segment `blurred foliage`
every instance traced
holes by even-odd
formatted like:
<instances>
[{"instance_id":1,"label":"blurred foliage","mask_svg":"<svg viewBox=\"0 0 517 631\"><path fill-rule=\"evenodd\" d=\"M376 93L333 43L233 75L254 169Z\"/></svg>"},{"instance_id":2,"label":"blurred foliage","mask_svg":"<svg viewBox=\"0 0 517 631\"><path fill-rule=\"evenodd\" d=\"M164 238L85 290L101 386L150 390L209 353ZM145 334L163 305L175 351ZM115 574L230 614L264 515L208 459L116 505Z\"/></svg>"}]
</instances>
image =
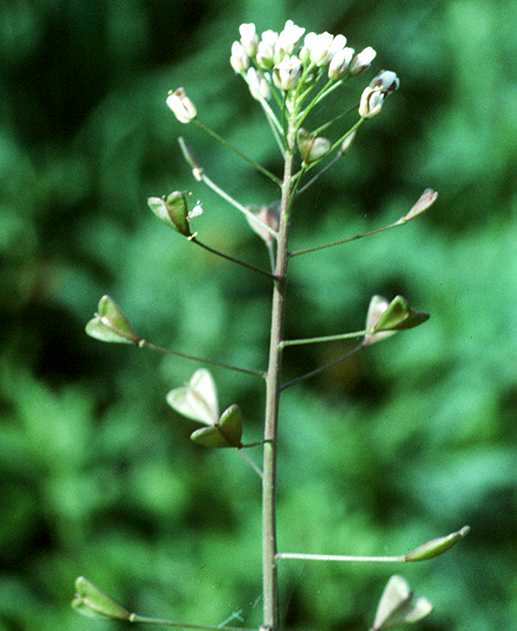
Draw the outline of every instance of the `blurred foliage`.
<instances>
[{"instance_id":1,"label":"blurred foliage","mask_svg":"<svg viewBox=\"0 0 517 631\"><path fill-rule=\"evenodd\" d=\"M346 33L353 47L372 45L379 51L378 66L396 69L402 89L361 133L348 157L299 200L293 228L292 247L315 244L397 219L428 185L441 191L438 204L424 217L406 227L372 239L292 260L288 330L293 338L360 328L370 295L400 293L433 316L424 327L398 335L286 394L282 406L279 523L281 549L362 554L400 553L429 538L471 523L472 535L452 552L429 563L396 569L435 603L435 613L419 627L429 631L488 631L515 627L515 435L517 331L516 288L517 199L513 180L517 164L516 3L478 0L333 2L259 0L184 3L134 0L9 0L0 6L0 120L0 253L2 264L3 353L0 362L1 526L0 630L115 629L115 624L83 620L69 609L75 576L84 574L134 611L215 624L241 608L248 627L260 619L260 490L254 475L235 454L205 451L187 440L193 426L165 406L164 393L187 380L196 366L134 349L103 345L85 337L83 327L103 293L111 293L147 340L252 367L264 366L267 347L270 284L196 249L151 216L145 197L188 188L207 210L197 225L207 243L263 266L266 252L241 217L193 181L177 150L176 137L185 132L210 175L245 203L263 203L275 197L270 184L194 129L180 127L163 105L167 89L185 84L205 121L274 170L281 166L261 115L228 64L229 47L242 21L256 21L259 28L280 27L288 16L311 29ZM394 567L286 563L282 567L283 616L289 629L359 630L371 623L377 598ZM263 391L253 378L214 371L224 405L238 400L247 418L246 439L260 437ZM294 376L343 352L343 344L287 349L286 376ZM349 107L366 79L340 95L335 108Z\"/></svg>"}]
</instances>

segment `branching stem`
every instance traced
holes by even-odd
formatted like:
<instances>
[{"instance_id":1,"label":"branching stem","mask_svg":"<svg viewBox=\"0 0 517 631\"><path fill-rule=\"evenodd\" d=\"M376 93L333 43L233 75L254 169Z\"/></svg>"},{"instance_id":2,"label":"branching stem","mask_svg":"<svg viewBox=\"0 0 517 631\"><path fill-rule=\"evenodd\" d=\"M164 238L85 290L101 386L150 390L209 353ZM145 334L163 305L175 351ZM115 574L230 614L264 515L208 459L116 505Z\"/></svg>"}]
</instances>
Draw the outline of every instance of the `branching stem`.
<instances>
[{"instance_id":1,"label":"branching stem","mask_svg":"<svg viewBox=\"0 0 517 631\"><path fill-rule=\"evenodd\" d=\"M406 562L406 559L404 555L394 556L364 556L342 555L329 555L319 554L297 553L285 553L277 553L276 558L279 560L293 560L333 562L360 562L371 563Z\"/></svg>"},{"instance_id":2,"label":"branching stem","mask_svg":"<svg viewBox=\"0 0 517 631\"><path fill-rule=\"evenodd\" d=\"M263 371L244 368L225 363L215 360L195 356L156 345L142 338L138 343L139 348L147 348L162 354L178 356L179 357L187 360L211 365L232 371L263 378L267 377Z\"/></svg>"},{"instance_id":3,"label":"branching stem","mask_svg":"<svg viewBox=\"0 0 517 631\"><path fill-rule=\"evenodd\" d=\"M252 166L258 171L279 186L281 186L281 180L256 161L247 156L236 147L230 143L217 133L197 118L192 121L201 129L224 146L232 151L243 160Z\"/></svg>"},{"instance_id":4,"label":"branching stem","mask_svg":"<svg viewBox=\"0 0 517 631\"><path fill-rule=\"evenodd\" d=\"M289 211L292 194L293 151L295 128L289 123L285 156L280 213L280 221L277 245L277 255L275 272L276 278L273 290L269 360L266 381L266 406L264 435L263 470L262 516L263 520L262 546L263 550L263 625L272 631L276 631L278 627L278 577L275 556L277 552L276 529L276 483L277 431L280 390L280 376L282 356L282 349L278 346L282 338L286 293L286 278L288 262L288 239Z\"/></svg>"},{"instance_id":5,"label":"branching stem","mask_svg":"<svg viewBox=\"0 0 517 631\"><path fill-rule=\"evenodd\" d=\"M344 340L357 339L355 338L364 337L367 333L366 329L365 330L357 331L348 333L317 337L288 340L284 340L280 343L280 347L283 348L290 346L296 346L330 342Z\"/></svg>"},{"instance_id":6,"label":"branching stem","mask_svg":"<svg viewBox=\"0 0 517 631\"><path fill-rule=\"evenodd\" d=\"M184 139L181 136L178 140L180 148L185 159L192 169L193 174L196 180L203 182L207 186L214 192L228 203L245 215L251 221L259 225L263 228L276 239L278 236L275 230L262 221L248 208L236 200L232 197L205 174L203 168L194 157Z\"/></svg>"},{"instance_id":7,"label":"branching stem","mask_svg":"<svg viewBox=\"0 0 517 631\"><path fill-rule=\"evenodd\" d=\"M143 616L133 613L130 616L128 621L132 623L137 623L164 626L171 628L196 630L201 631L220 631L221 627L213 625L201 625L175 622L167 619L155 618ZM256 629L249 629L242 627L224 627L225 631L256 631Z\"/></svg>"},{"instance_id":8,"label":"branching stem","mask_svg":"<svg viewBox=\"0 0 517 631\"><path fill-rule=\"evenodd\" d=\"M271 279L275 279L275 276L269 272L257 267L252 264L246 262L226 254L210 246L209 246L197 239L197 237L192 237L191 241L205 250L240 266L260 274L267 277Z\"/></svg>"}]
</instances>

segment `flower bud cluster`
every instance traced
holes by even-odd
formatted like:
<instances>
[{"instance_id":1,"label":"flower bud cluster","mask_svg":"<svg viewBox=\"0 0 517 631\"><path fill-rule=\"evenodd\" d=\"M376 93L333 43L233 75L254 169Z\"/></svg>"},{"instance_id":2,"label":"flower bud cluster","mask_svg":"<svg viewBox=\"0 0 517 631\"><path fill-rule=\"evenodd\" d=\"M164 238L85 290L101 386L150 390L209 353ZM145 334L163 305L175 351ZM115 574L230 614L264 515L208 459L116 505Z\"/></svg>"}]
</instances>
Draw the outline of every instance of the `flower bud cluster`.
<instances>
[{"instance_id":1,"label":"flower bud cluster","mask_svg":"<svg viewBox=\"0 0 517 631\"><path fill-rule=\"evenodd\" d=\"M230 63L235 72L243 77L247 83L254 98L260 101L271 98L271 88L274 87L286 93L315 84L320 77L325 76L331 81L337 81L348 75L352 76L361 73L370 66L376 55L375 49L368 47L356 54L354 49L347 46L347 39L343 34L334 35L328 32L318 33L313 32L305 33L305 29L297 25L291 20L287 20L282 31L265 30L259 37L254 23L244 23L239 27L240 39L232 43Z\"/></svg>"}]
</instances>

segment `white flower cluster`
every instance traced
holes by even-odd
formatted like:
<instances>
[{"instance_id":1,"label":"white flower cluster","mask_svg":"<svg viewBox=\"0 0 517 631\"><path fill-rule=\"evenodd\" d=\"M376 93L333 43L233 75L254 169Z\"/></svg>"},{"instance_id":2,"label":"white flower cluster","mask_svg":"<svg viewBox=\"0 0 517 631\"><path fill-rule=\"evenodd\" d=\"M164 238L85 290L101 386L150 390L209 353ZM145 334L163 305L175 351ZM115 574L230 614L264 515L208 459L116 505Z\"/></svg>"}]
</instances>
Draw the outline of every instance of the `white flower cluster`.
<instances>
[{"instance_id":1,"label":"white flower cluster","mask_svg":"<svg viewBox=\"0 0 517 631\"><path fill-rule=\"evenodd\" d=\"M270 99L272 85L286 93L299 87L300 80L308 84L325 74L330 81L337 81L347 74L356 75L368 68L376 56L375 49L368 47L356 54L354 49L347 46L347 38L340 34L336 35L326 32L318 34L312 32L305 34L305 29L297 25L291 20L287 20L281 33L266 29L259 38L254 23L244 23L239 27L240 39L232 44L230 62L235 72L242 75L246 81L254 98L258 100Z\"/></svg>"}]
</instances>

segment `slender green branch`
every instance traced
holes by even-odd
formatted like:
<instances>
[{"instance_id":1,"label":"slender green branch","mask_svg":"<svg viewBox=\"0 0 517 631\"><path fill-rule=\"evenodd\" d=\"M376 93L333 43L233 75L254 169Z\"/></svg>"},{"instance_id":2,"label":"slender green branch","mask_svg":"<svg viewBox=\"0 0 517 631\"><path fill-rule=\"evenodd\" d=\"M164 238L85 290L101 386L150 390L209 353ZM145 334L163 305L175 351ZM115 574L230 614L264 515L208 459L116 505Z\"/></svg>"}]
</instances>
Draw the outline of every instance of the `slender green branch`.
<instances>
[{"instance_id":1,"label":"slender green branch","mask_svg":"<svg viewBox=\"0 0 517 631\"><path fill-rule=\"evenodd\" d=\"M348 130L332 144L328 152L323 156L319 159L313 162L307 167L307 171L311 170L315 167L321 162L329 158L336 149L340 148L345 139L346 139L358 129L359 129L366 119L364 118L359 118L353 126Z\"/></svg>"},{"instance_id":2,"label":"slender green branch","mask_svg":"<svg viewBox=\"0 0 517 631\"><path fill-rule=\"evenodd\" d=\"M242 159L279 186L281 186L281 180L253 159L247 156L237 148L197 118L196 117L193 121L196 125L224 146L232 151Z\"/></svg>"},{"instance_id":3,"label":"slender green branch","mask_svg":"<svg viewBox=\"0 0 517 631\"><path fill-rule=\"evenodd\" d=\"M255 464L255 462L250 458L248 454L241 450L238 451L238 452L240 456L253 470L258 476L262 481L263 477L263 473L259 466ZM246 447L248 446L242 446L244 447L242 448Z\"/></svg>"},{"instance_id":4,"label":"slender green branch","mask_svg":"<svg viewBox=\"0 0 517 631\"><path fill-rule=\"evenodd\" d=\"M321 176L331 169L343 156L343 152L339 151L333 159L328 163L318 172L309 180L297 191L297 195L299 196L319 180Z\"/></svg>"},{"instance_id":5,"label":"slender green branch","mask_svg":"<svg viewBox=\"0 0 517 631\"><path fill-rule=\"evenodd\" d=\"M197 239L197 237L191 238L191 242L199 246L207 251L227 260L245 268L265 276L271 279L275 279L274 275L251 264L226 254L216 249L209 246Z\"/></svg>"},{"instance_id":6,"label":"slender green branch","mask_svg":"<svg viewBox=\"0 0 517 631\"><path fill-rule=\"evenodd\" d=\"M311 371L293 379L283 384L280 389L282 391L310 378L314 377L328 369L340 364L341 363L363 348L363 342L353 348L342 356L337 359L327 363Z\"/></svg>"},{"instance_id":7,"label":"slender green branch","mask_svg":"<svg viewBox=\"0 0 517 631\"><path fill-rule=\"evenodd\" d=\"M232 371L255 376L262 378L265 378L265 373L262 371L244 368L224 363L216 360L195 356L170 349L151 343L144 339L140 339L137 345L141 348L147 348L162 354L178 356L179 357L187 360L211 365Z\"/></svg>"},{"instance_id":8,"label":"slender green branch","mask_svg":"<svg viewBox=\"0 0 517 631\"><path fill-rule=\"evenodd\" d=\"M319 135L327 129L337 121L355 111L358 109L358 104L355 105L344 111L311 132L315 135Z\"/></svg>"},{"instance_id":9,"label":"slender green branch","mask_svg":"<svg viewBox=\"0 0 517 631\"><path fill-rule=\"evenodd\" d=\"M368 237L373 236L392 229L403 225L409 222L411 220L405 221L398 220L386 226L361 233L356 234L333 242L331 242L318 246L295 250L290 253L290 257L293 257L315 252L325 249L349 243L353 241Z\"/></svg>"},{"instance_id":10,"label":"slender green branch","mask_svg":"<svg viewBox=\"0 0 517 631\"><path fill-rule=\"evenodd\" d=\"M270 118L273 125L277 131L281 133L283 131L281 123L278 121L277 117L267 101L264 99L260 101L264 110L267 114L268 118ZM276 177L276 183L281 184L281 181Z\"/></svg>"},{"instance_id":11,"label":"slender green branch","mask_svg":"<svg viewBox=\"0 0 517 631\"><path fill-rule=\"evenodd\" d=\"M201 181L214 192L228 203L245 215L251 221L259 225L263 228L276 239L278 236L275 230L262 221L247 207L241 204L222 189L204 173L202 166L197 162L184 139L181 136L178 141L180 148L185 159L191 168L194 176L196 180Z\"/></svg>"},{"instance_id":12,"label":"slender green branch","mask_svg":"<svg viewBox=\"0 0 517 631\"><path fill-rule=\"evenodd\" d=\"M133 613L131 613L128 621L132 623L137 623L163 626L180 629L188 629L202 631L220 631L221 627L213 625L199 625L195 624L181 623L166 619L147 617ZM256 629L248 629L244 627L224 627L225 631L256 631Z\"/></svg>"},{"instance_id":13,"label":"slender green branch","mask_svg":"<svg viewBox=\"0 0 517 631\"><path fill-rule=\"evenodd\" d=\"M367 563L374 562L384 563L389 562L407 562L405 555L391 556L364 556L342 555L329 555L319 554L297 553L286 553L283 552L277 553L276 558L279 560L292 560L315 561L350 562L363 562Z\"/></svg>"},{"instance_id":14,"label":"slender green branch","mask_svg":"<svg viewBox=\"0 0 517 631\"><path fill-rule=\"evenodd\" d=\"M269 105L264 101L259 101L262 107L267 120L275 140L282 156L284 155L285 148L283 142L282 138L277 127L278 122L274 113L271 109ZM269 113L269 111L273 116L272 118Z\"/></svg>"},{"instance_id":15,"label":"slender green branch","mask_svg":"<svg viewBox=\"0 0 517 631\"><path fill-rule=\"evenodd\" d=\"M296 346L331 342L336 341L354 339L365 336L367 332L365 329L360 331L350 332L348 333L317 337L300 339L284 340L280 343L280 347L283 348L290 346Z\"/></svg>"}]
</instances>

